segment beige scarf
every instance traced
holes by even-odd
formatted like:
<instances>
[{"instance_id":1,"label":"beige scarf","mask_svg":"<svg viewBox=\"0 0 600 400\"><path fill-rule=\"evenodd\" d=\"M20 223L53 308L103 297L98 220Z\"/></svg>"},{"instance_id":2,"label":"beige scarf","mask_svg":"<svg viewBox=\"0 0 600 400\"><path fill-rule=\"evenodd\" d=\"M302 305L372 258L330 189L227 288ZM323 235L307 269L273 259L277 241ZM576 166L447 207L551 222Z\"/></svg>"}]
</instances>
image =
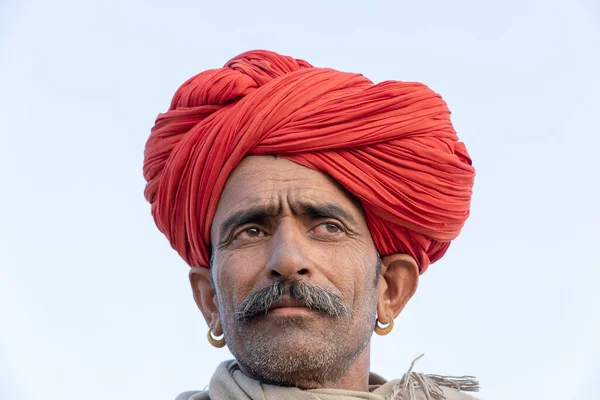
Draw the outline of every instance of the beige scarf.
<instances>
[{"instance_id":1,"label":"beige scarf","mask_svg":"<svg viewBox=\"0 0 600 400\"><path fill-rule=\"evenodd\" d=\"M287 387L265 384L248 377L241 372L235 359L220 363L210 382L208 390L200 392L186 392L179 395L175 400L222 400L226 399L239 400L350 400L354 399L373 400L477 400L476 398L465 394L458 390L477 391L479 387L477 381L472 377L445 377L434 375L428 375L412 372L416 359L402 379L387 382L376 374L370 374L369 380L370 392L365 392L334 389L310 389L304 390L293 387Z\"/></svg>"}]
</instances>

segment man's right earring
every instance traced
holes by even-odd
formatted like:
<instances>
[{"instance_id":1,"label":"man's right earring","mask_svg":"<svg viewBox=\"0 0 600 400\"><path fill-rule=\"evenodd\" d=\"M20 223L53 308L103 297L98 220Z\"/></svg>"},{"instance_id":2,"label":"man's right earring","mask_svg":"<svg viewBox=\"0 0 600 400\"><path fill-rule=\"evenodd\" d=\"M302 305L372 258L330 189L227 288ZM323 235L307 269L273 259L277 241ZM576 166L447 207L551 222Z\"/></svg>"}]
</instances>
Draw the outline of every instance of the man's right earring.
<instances>
[{"instance_id":1,"label":"man's right earring","mask_svg":"<svg viewBox=\"0 0 600 400\"><path fill-rule=\"evenodd\" d=\"M219 338L214 338L212 335L212 328L209 328L207 336L208 342L213 346L217 348L221 348L225 346L225 340L223 335Z\"/></svg>"},{"instance_id":2,"label":"man's right earring","mask_svg":"<svg viewBox=\"0 0 600 400\"><path fill-rule=\"evenodd\" d=\"M383 336L389 334L392 330L394 326L394 322L393 315L388 315L389 321L388 325L386 326L381 326L379 325L380 323L378 319L376 321L376 325L374 329L374 332L379 335Z\"/></svg>"}]
</instances>

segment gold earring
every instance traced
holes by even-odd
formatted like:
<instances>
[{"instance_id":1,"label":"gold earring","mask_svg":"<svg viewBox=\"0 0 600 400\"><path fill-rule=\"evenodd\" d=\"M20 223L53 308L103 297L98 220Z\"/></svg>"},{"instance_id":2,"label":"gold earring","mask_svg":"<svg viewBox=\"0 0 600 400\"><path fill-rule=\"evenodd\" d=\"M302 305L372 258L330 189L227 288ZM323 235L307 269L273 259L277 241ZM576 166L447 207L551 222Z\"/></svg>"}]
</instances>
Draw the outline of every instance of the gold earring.
<instances>
[{"instance_id":1,"label":"gold earring","mask_svg":"<svg viewBox=\"0 0 600 400\"><path fill-rule=\"evenodd\" d=\"M381 336L385 336L391 332L394 326L394 322L393 315L388 315L389 321L389 323L385 326L379 326L380 322L377 318L376 323L374 330L375 333Z\"/></svg>"},{"instance_id":2,"label":"gold earring","mask_svg":"<svg viewBox=\"0 0 600 400\"><path fill-rule=\"evenodd\" d=\"M213 346L217 348L221 348L225 346L225 340L223 335L222 337L217 339L212 336L212 328L209 328L207 336L208 342Z\"/></svg>"}]
</instances>

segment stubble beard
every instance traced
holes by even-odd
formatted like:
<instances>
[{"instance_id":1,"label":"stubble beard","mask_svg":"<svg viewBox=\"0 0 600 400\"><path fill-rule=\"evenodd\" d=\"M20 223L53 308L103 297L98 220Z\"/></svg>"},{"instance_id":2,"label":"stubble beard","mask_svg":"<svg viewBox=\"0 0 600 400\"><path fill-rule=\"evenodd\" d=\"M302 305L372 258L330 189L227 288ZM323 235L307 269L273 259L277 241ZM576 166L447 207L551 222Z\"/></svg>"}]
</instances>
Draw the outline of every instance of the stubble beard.
<instances>
[{"instance_id":1,"label":"stubble beard","mask_svg":"<svg viewBox=\"0 0 600 400\"><path fill-rule=\"evenodd\" d=\"M297 321L293 319L282 320L279 326L279 333L275 334L254 329L243 332L249 337L243 341L243 354L237 354L237 349L230 348L237 360L256 378L262 382L285 386L292 386L304 388L335 387L337 382L350 370L357 358L368 344L371 336L372 331L351 333L350 329L339 321L331 322L333 326L320 329L304 327L306 321Z\"/></svg>"},{"instance_id":2,"label":"stubble beard","mask_svg":"<svg viewBox=\"0 0 600 400\"><path fill-rule=\"evenodd\" d=\"M337 382L349 372L358 357L368 344L373 332L369 317L369 310L375 310L376 297L367 301L356 314L342 317L327 316L318 314L314 318L300 317L281 318L267 323L258 319L248 322L231 319L223 323L223 329L230 351L238 361L254 378L262 382L283 386L292 386L304 388L335 387ZM357 318L364 322L357 324Z\"/></svg>"}]
</instances>

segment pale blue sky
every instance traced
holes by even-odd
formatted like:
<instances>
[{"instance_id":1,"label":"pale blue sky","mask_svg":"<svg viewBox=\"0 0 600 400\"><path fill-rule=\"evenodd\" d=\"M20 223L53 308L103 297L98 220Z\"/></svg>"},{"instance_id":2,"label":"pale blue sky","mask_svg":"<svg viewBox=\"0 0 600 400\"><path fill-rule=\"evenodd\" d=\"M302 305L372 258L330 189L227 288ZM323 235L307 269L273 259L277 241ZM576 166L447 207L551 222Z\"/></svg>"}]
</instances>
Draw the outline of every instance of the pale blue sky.
<instances>
[{"instance_id":1,"label":"pale blue sky","mask_svg":"<svg viewBox=\"0 0 600 400\"><path fill-rule=\"evenodd\" d=\"M444 259L432 266L422 277L419 290L398 319L393 334L373 340L372 369L387 378L399 378L416 355L426 353L415 369L428 373L476 375L481 381L483 399L600 399L599 245L600 237L600 127L600 7L598 1L388 1L221 2L181 1L3 1L0 8L0 176L3 188L0 197L0 399L168 399L185 390L204 388L219 361L231 357L226 349L216 350L205 341L207 327L193 302L187 279L188 268L154 226L143 192L142 161L144 145L157 113L165 111L178 85L200 70L218 67L245 50L265 48L308 60L311 64L362 73L376 82L388 79L422 81L443 95L449 104L459 136L465 142L477 168L471 219Z\"/></svg>"}]
</instances>

